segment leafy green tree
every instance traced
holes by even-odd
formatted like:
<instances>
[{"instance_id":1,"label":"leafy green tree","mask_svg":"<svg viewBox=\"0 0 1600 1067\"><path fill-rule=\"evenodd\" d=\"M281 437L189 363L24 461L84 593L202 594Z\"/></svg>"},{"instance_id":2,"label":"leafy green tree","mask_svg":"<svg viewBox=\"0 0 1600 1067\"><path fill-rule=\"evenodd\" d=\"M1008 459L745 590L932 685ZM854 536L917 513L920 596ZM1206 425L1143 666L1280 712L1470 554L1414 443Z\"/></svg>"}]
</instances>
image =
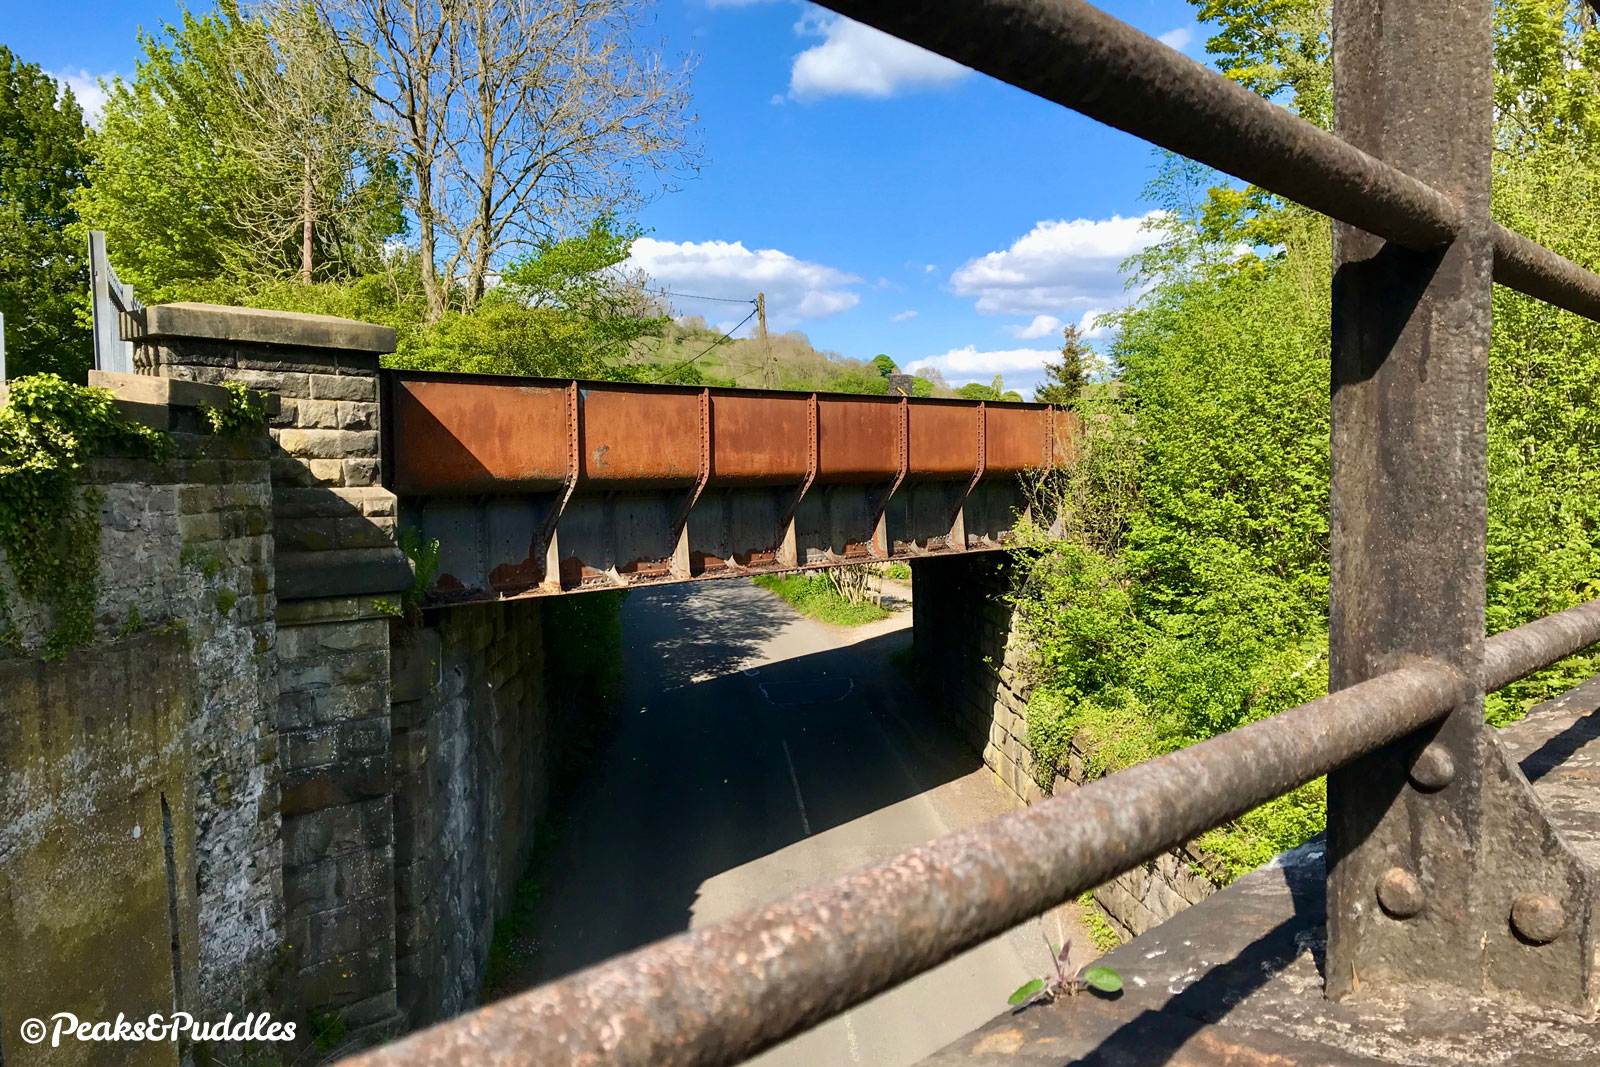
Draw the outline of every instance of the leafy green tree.
<instances>
[{"instance_id":1,"label":"leafy green tree","mask_svg":"<svg viewBox=\"0 0 1600 1067\"><path fill-rule=\"evenodd\" d=\"M5 317L7 371L11 377L48 371L81 381L92 359L92 341L80 318L88 287L85 249L72 228L77 219L70 196L82 183L90 155L82 112L71 92L0 44L0 311Z\"/></svg>"},{"instance_id":2,"label":"leafy green tree","mask_svg":"<svg viewBox=\"0 0 1600 1067\"><path fill-rule=\"evenodd\" d=\"M611 217L601 217L576 238L541 240L530 254L511 263L502 273L500 285L490 291L471 313L451 312L436 323L425 323L411 332L394 357L393 365L412 368L529 375L653 380L632 358L641 339L658 332L670 320L638 284L640 280L620 272L639 230L621 227ZM667 367L674 381L687 381L680 370Z\"/></svg>"},{"instance_id":3,"label":"leafy green tree","mask_svg":"<svg viewBox=\"0 0 1600 1067\"><path fill-rule=\"evenodd\" d=\"M1239 189L1207 189L1205 169L1169 160L1156 187L1162 241L1134 265L1149 288L1117 321L1118 390L1085 392L1081 461L1045 491L1063 510L1068 538L1029 529L1018 608L1038 652L1042 680L1029 707L1029 733L1045 767L1075 741L1098 769L1121 767L1319 696L1327 682L1329 352L1331 261L1327 221ZM1491 634L1600 595L1600 439L1594 414L1600 402L1600 326L1506 289L1496 289L1489 371L1487 629ZM1600 40L1576 0L1500 0L1495 9L1496 149L1492 203L1496 219L1580 263L1600 265L1600 142L1593 123ZM1288 105L1323 91L1321 34L1285 38L1295 18L1321 12L1292 2L1208 2L1198 5L1224 28L1213 47L1226 74ZM1201 839L1237 874L1321 828L1325 793L1314 783ZM1489 696L1486 715L1498 725L1596 672L1600 658L1584 653ZM1268 223L1279 247L1259 257L1232 255L1233 245L1261 240ZM1299 102L1308 117L1325 113L1313 99Z\"/></svg>"},{"instance_id":4,"label":"leafy green tree","mask_svg":"<svg viewBox=\"0 0 1600 1067\"><path fill-rule=\"evenodd\" d=\"M1063 329L1062 359L1057 363L1047 363L1045 367L1046 382L1035 390L1035 401L1070 407L1077 404L1086 381L1090 362L1089 352L1076 325L1068 324Z\"/></svg>"},{"instance_id":5,"label":"leafy green tree","mask_svg":"<svg viewBox=\"0 0 1600 1067\"><path fill-rule=\"evenodd\" d=\"M876 369L879 375L886 378L892 374L898 373L898 367L892 359L885 354L879 354L870 361L870 365Z\"/></svg>"},{"instance_id":6,"label":"leafy green tree","mask_svg":"<svg viewBox=\"0 0 1600 1067\"><path fill-rule=\"evenodd\" d=\"M384 242L405 229L399 206L400 170L388 160L365 155L350 127L350 88L331 85L329 40L313 41L284 30L285 42L275 42L271 28L241 15L235 0L224 0L217 10L199 17L185 11L179 23L139 37L143 56L131 81L112 82L95 139L96 157L76 206L87 227L106 231L111 260L147 301L180 298L223 280L244 286L304 272L308 260L323 265L312 273L319 279L347 279L378 267ZM360 55L347 52L336 63L359 68ZM304 248L306 218L313 222L311 255ZM335 128L344 131L325 139L311 131Z\"/></svg>"},{"instance_id":7,"label":"leafy green tree","mask_svg":"<svg viewBox=\"0 0 1600 1067\"><path fill-rule=\"evenodd\" d=\"M969 383L956 391L956 395L964 399L994 402L1023 402L1019 392L1005 389L1001 375L996 375L991 384Z\"/></svg>"}]
</instances>

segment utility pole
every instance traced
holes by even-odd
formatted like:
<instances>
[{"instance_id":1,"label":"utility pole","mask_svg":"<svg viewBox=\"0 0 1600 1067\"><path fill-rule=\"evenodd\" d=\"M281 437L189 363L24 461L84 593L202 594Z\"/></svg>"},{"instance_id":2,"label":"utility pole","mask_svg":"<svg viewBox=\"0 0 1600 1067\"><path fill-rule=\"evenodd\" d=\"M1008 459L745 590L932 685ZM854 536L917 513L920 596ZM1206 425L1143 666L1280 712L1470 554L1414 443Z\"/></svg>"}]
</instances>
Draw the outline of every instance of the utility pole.
<instances>
[{"instance_id":1,"label":"utility pole","mask_svg":"<svg viewBox=\"0 0 1600 1067\"><path fill-rule=\"evenodd\" d=\"M762 360L763 376L763 387L772 389L776 383L776 369L771 346L768 340L766 319L765 296L764 292L758 292L756 300L758 320L758 335L763 348Z\"/></svg>"}]
</instances>

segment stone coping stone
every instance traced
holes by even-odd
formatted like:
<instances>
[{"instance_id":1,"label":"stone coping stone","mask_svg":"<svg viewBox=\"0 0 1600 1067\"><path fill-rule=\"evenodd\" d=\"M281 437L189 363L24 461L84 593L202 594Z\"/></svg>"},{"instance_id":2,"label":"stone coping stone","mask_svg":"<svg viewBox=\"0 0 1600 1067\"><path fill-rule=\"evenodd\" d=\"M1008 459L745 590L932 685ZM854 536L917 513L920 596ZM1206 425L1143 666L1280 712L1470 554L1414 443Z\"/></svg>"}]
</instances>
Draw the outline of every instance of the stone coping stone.
<instances>
[{"instance_id":1,"label":"stone coping stone","mask_svg":"<svg viewBox=\"0 0 1600 1067\"><path fill-rule=\"evenodd\" d=\"M280 551L276 553L276 590L278 601L358 596L364 594L400 593L411 586L413 575L411 563L397 547L367 549L340 549L296 552Z\"/></svg>"},{"instance_id":2,"label":"stone coping stone","mask_svg":"<svg viewBox=\"0 0 1600 1067\"><path fill-rule=\"evenodd\" d=\"M921 1062L918 1067L1061 1067L1068 1064L1125 1065L1163 1064L1167 1067L1371 1067L1379 1064L1415 1067L1542 1067L1600 1063L1600 1021L1503 997L1491 997L1449 988L1415 987L1404 998L1369 990L1337 1004L1324 997L1323 966L1326 946L1324 840L1320 835L1103 957L1098 963L1118 969L1125 989L1114 997L1086 994L1008 1011ZM1000 1005L1008 990L995 991Z\"/></svg>"},{"instance_id":3,"label":"stone coping stone","mask_svg":"<svg viewBox=\"0 0 1600 1067\"><path fill-rule=\"evenodd\" d=\"M1406 1065L1410 1067L1543 1067L1600 1063L1600 1020L1500 995L1424 985L1393 993L1369 988L1339 1003L1325 998L1326 899L1325 839L1319 835L1106 955L1100 962L1119 970L1125 989L1113 999L1087 994L1006 1012L921 1062L917 1067L1056 1067L1068 1064L1162 1064L1168 1067L1252 1067ZM1597 677L1531 710L1525 718L1498 731L1498 740L1517 762L1582 862L1600 857L1600 684Z\"/></svg>"},{"instance_id":4,"label":"stone coping stone","mask_svg":"<svg viewBox=\"0 0 1600 1067\"><path fill-rule=\"evenodd\" d=\"M185 302L149 306L127 319L131 340L148 341L167 339L198 339L307 348L323 348L384 354L395 351L395 331L388 327L330 316Z\"/></svg>"},{"instance_id":5,"label":"stone coping stone","mask_svg":"<svg viewBox=\"0 0 1600 1067\"><path fill-rule=\"evenodd\" d=\"M221 385L148 375L89 370L87 381L88 387L108 389L122 407L140 407L221 408L229 402L229 391ZM281 409L281 399L277 394L256 390L257 395L265 399L267 416L277 415Z\"/></svg>"}]
</instances>

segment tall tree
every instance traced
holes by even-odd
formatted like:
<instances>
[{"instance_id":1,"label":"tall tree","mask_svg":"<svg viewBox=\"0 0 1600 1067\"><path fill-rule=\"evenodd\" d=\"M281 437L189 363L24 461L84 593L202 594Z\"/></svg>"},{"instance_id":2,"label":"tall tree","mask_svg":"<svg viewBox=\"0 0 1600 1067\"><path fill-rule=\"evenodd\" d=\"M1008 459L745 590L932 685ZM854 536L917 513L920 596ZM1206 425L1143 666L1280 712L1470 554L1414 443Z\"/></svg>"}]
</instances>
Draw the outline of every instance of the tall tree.
<instances>
[{"instance_id":1,"label":"tall tree","mask_svg":"<svg viewBox=\"0 0 1600 1067\"><path fill-rule=\"evenodd\" d=\"M431 320L437 321L452 306L469 311L482 298L504 253L564 234L587 220L640 202L653 182L663 187L697 164L696 117L690 113L689 63L674 65L632 41L649 0L313 0L324 21L346 44L348 53L370 48L378 75L367 88L377 115L388 127L414 182L407 206L417 220L420 261Z\"/></svg>"},{"instance_id":2,"label":"tall tree","mask_svg":"<svg viewBox=\"0 0 1600 1067\"><path fill-rule=\"evenodd\" d=\"M1077 405L1086 381L1090 363L1089 353L1077 325L1067 324L1063 330L1063 343L1060 362L1045 364L1046 382L1035 390L1035 401L1070 407Z\"/></svg>"},{"instance_id":3,"label":"tall tree","mask_svg":"<svg viewBox=\"0 0 1600 1067\"><path fill-rule=\"evenodd\" d=\"M362 272L380 253L385 239L403 230L395 168L368 152L371 123L351 83L363 57L341 53L331 36L311 37L303 9L288 9L280 26L243 17L235 0L226 0L202 18L185 11L180 22L140 36L143 55L131 80L112 83L95 140L96 158L77 206L86 224L107 231L108 248L119 273L155 299L189 296L215 287L304 274L307 219L311 220L316 277L349 277ZM351 127L358 121L366 128L357 137Z\"/></svg>"},{"instance_id":4,"label":"tall tree","mask_svg":"<svg viewBox=\"0 0 1600 1067\"><path fill-rule=\"evenodd\" d=\"M349 54L320 21L313 6L304 1L278 10L274 21L252 20L230 36L230 59L237 76L220 83L230 117L225 124L226 149L250 162L259 180L242 185L234 213L247 262L297 261L302 283L364 265L358 261L371 258L370 240L403 232L398 178L364 92L354 81L371 83L370 63L364 54Z\"/></svg>"},{"instance_id":5,"label":"tall tree","mask_svg":"<svg viewBox=\"0 0 1600 1067\"><path fill-rule=\"evenodd\" d=\"M84 250L69 229L78 221L71 200L72 191L82 184L89 155L83 114L71 91L43 73L37 64L24 64L7 48L0 44L0 312L5 316L7 371L11 377L47 371L81 380L91 360L90 332L77 320L88 286Z\"/></svg>"}]
</instances>

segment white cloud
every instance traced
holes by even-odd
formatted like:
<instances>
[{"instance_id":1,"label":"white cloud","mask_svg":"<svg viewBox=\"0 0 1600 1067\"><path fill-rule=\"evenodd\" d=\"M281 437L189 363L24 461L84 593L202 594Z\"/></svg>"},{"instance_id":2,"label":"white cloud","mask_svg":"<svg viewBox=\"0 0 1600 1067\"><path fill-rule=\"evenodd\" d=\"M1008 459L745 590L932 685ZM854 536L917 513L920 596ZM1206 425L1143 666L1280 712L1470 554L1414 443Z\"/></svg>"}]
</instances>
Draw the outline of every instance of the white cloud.
<instances>
[{"instance_id":1,"label":"white cloud","mask_svg":"<svg viewBox=\"0 0 1600 1067\"><path fill-rule=\"evenodd\" d=\"M1084 339L1091 340L1103 337L1110 333L1111 328L1108 317L1110 313L1110 309L1091 309L1083 314L1078 324L1079 333Z\"/></svg>"},{"instance_id":2,"label":"white cloud","mask_svg":"<svg viewBox=\"0 0 1600 1067\"><path fill-rule=\"evenodd\" d=\"M769 327L779 331L795 328L801 321L834 315L855 306L861 298L849 288L862 280L857 276L822 264L801 260L775 249L749 250L740 241L670 242L644 237L635 241L625 268L643 271L658 285L669 290L728 299L753 299L757 292L765 292ZM683 301L686 311L701 310L693 301Z\"/></svg>"},{"instance_id":3,"label":"white cloud","mask_svg":"<svg viewBox=\"0 0 1600 1067\"><path fill-rule=\"evenodd\" d=\"M1037 339L1056 332L1062 328L1063 324L1062 320L1053 315L1041 314L1035 316L1031 323L1024 325L1012 325L1005 327L1015 338L1027 340Z\"/></svg>"},{"instance_id":4,"label":"white cloud","mask_svg":"<svg viewBox=\"0 0 1600 1067\"><path fill-rule=\"evenodd\" d=\"M797 34L824 37L823 42L805 50L794 58L788 95L796 99L814 99L831 95L849 95L884 98L906 90L946 87L964 78L971 71L954 62L855 21L812 11L795 25Z\"/></svg>"},{"instance_id":5,"label":"white cloud","mask_svg":"<svg viewBox=\"0 0 1600 1067\"><path fill-rule=\"evenodd\" d=\"M54 79L70 88L90 126L98 126L100 112L107 101L108 95L99 83L102 78L109 83L118 76L112 71L97 76L80 67L75 71L69 68L58 72L44 72Z\"/></svg>"},{"instance_id":6,"label":"white cloud","mask_svg":"<svg viewBox=\"0 0 1600 1067\"><path fill-rule=\"evenodd\" d=\"M918 316L917 310L906 310L891 316L891 321L897 323L907 321Z\"/></svg>"},{"instance_id":7,"label":"white cloud","mask_svg":"<svg viewBox=\"0 0 1600 1067\"><path fill-rule=\"evenodd\" d=\"M1187 27L1180 27L1159 35L1158 40L1169 47L1180 52L1184 51L1193 39L1193 30Z\"/></svg>"},{"instance_id":8,"label":"white cloud","mask_svg":"<svg viewBox=\"0 0 1600 1067\"><path fill-rule=\"evenodd\" d=\"M1044 220L1008 248L967 262L950 276L951 286L958 295L974 298L981 314L1073 316L1089 310L1119 307L1128 299L1119 265L1129 256L1151 245L1159 236L1143 228L1155 211L1139 218Z\"/></svg>"},{"instance_id":9,"label":"white cloud","mask_svg":"<svg viewBox=\"0 0 1600 1067\"><path fill-rule=\"evenodd\" d=\"M1048 361L1058 358L1060 353L1055 350L1021 349L979 352L973 344L944 354L916 360L906 366L907 373L916 373L921 370L935 368L952 384L962 384L969 381L981 381L987 384L996 374L1011 375L1036 376Z\"/></svg>"}]
</instances>

